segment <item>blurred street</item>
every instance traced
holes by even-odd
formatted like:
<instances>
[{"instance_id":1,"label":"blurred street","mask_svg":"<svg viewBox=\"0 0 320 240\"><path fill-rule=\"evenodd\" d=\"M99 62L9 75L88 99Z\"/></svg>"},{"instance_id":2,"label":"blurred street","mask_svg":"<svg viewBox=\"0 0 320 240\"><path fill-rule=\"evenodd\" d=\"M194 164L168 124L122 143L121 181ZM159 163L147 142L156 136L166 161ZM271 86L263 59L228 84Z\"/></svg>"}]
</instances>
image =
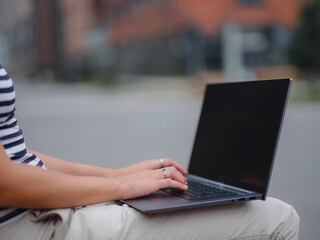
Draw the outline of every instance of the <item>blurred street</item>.
<instances>
[{"instance_id":1,"label":"blurred street","mask_svg":"<svg viewBox=\"0 0 320 240\"><path fill-rule=\"evenodd\" d=\"M23 129L27 147L67 160L113 168L121 167L147 159L165 157L170 157L187 167L192 147L202 100L202 93L201 88L196 88L190 83L179 81L170 82L166 81L142 82L135 84L126 84L103 89L93 86L44 83L39 84L22 80L15 80L17 99L16 109L19 126ZM320 103L303 103L289 102L279 146L270 188L269 195L274 196L291 204L295 207L301 217L300 240L319 239L320 207L319 209L320 191L318 185L320 181L320 157Z\"/></svg>"}]
</instances>

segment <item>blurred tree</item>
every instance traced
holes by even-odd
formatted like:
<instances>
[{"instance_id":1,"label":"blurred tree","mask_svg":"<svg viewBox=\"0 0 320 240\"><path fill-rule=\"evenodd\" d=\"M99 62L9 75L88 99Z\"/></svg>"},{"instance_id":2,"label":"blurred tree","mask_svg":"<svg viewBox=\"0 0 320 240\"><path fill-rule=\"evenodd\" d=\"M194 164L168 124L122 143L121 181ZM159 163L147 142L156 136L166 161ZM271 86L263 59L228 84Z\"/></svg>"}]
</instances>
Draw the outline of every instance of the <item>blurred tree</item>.
<instances>
[{"instance_id":1,"label":"blurred tree","mask_svg":"<svg viewBox=\"0 0 320 240\"><path fill-rule=\"evenodd\" d=\"M289 49L289 53L290 61L301 69L307 79L314 79L316 75L320 75L320 0L314 0L307 3L302 10L300 23L294 32L291 45Z\"/></svg>"}]
</instances>

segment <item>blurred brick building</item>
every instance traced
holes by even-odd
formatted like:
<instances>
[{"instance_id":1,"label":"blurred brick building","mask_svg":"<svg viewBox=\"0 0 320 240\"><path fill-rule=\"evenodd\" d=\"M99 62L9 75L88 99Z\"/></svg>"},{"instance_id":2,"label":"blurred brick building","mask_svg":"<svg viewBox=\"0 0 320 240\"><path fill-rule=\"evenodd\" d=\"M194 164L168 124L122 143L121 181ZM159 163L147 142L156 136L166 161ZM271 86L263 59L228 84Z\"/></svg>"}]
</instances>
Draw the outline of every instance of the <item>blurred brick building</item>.
<instances>
[{"instance_id":1,"label":"blurred brick building","mask_svg":"<svg viewBox=\"0 0 320 240\"><path fill-rule=\"evenodd\" d=\"M296 25L299 19L299 14L302 4L309 0L292 0L288 1L268 0L62 0L0 0L0 41L5 42L11 51L0 50L0 57L7 55L11 57L12 61L16 59L24 65L33 63L37 69L52 69L65 76L72 75L74 69L110 69L122 72L150 74L154 73L163 74L189 74L210 69L221 68L222 62L222 55L221 50L223 46L222 34L225 24L236 24L242 31L244 64L248 66L277 64L285 61L282 53L288 42L289 33Z\"/></svg>"},{"instance_id":2,"label":"blurred brick building","mask_svg":"<svg viewBox=\"0 0 320 240\"><path fill-rule=\"evenodd\" d=\"M290 2L286 2L274 0L174 0L151 0L147 1L143 0L127 1L125 0L113 1L113 4L107 3L111 1L104 0L107 4L104 8L110 16L109 20L112 33L112 43L116 45L124 45L132 42L145 40L160 37L165 34L179 34L186 31L191 28L197 29L202 36L209 37L213 37L219 34L223 25L228 22L234 22L242 26L249 27L262 27L274 25L279 25L287 29L292 29L297 23L302 0L290 0Z\"/></svg>"},{"instance_id":3,"label":"blurred brick building","mask_svg":"<svg viewBox=\"0 0 320 240\"><path fill-rule=\"evenodd\" d=\"M137 73L159 73L166 72L193 73L214 68L220 68L222 63L222 55L221 51L223 43L221 35L225 24L236 24L241 28L244 65L253 67L285 63L284 51L289 39L289 33L297 24L301 7L305 1L301 0L280 1L276 0L153 0L139 0L133 1L123 0L121 1L101 1L106 5L102 8L108 16L109 31L111 35L111 45L117 48L119 68L123 71Z\"/></svg>"}]
</instances>

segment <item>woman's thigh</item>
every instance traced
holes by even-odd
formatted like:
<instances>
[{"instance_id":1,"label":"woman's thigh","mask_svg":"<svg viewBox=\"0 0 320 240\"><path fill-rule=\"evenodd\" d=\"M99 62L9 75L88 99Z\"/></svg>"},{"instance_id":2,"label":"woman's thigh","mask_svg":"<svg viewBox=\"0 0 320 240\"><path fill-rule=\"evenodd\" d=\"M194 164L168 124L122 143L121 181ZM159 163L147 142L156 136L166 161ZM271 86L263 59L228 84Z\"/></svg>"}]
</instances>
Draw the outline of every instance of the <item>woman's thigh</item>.
<instances>
[{"instance_id":1,"label":"woman's thigh","mask_svg":"<svg viewBox=\"0 0 320 240\"><path fill-rule=\"evenodd\" d=\"M254 201L246 203L211 207L182 211L150 215L143 214L126 205L108 204L110 205L95 205L86 207L75 211L72 217L66 239L251 239L298 239L299 217L293 208L289 205L283 202L273 198L269 198L265 201Z\"/></svg>"}]
</instances>

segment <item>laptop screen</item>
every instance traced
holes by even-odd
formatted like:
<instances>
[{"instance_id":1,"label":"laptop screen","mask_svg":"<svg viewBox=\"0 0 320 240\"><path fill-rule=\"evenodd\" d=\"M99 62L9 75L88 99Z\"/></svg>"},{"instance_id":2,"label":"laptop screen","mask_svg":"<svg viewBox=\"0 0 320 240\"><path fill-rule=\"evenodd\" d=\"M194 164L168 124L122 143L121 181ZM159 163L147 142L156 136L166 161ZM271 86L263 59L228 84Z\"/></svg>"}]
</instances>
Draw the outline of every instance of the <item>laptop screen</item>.
<instances>
[{"instance_id":1,"label":"laptop screen","mask_svg":"<svg viewBox=\"0 0 320 240\"><path fill-rule=\"evenodd\" d=\"M189 168L190 173L235 186L266 194L281 127L283 117L288 96L291 79L282 79L280 80L273 80L231 83L212 84L208 85L206 91L199 122Z\"/></svg>"}]
</instances>

